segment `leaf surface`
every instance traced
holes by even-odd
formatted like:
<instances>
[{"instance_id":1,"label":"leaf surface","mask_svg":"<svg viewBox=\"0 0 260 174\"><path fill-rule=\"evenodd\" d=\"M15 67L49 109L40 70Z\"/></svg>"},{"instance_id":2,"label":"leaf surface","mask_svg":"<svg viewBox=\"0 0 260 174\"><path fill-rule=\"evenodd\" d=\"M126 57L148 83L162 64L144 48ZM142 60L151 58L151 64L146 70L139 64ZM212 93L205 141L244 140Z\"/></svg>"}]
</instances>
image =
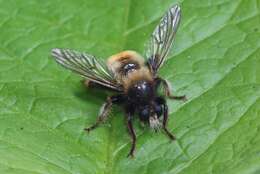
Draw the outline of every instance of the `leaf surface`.
<instances>
[{"instance_id":1,"label":"leaf surface","mask_svg":"<svg viewBox=\"0 0 260 174\"><path fill-rule=\"evenodd\" d=\"M69 48L89 53L104 58L123 50L135 50L142 53L150 34L164 12L177 1L136 0L127 1L111 0L107 1L81 0L26 1L12 0L8 1L0 0L0 149L0 173L21 174L34 174L53 173L57 174L116 173L164 174L219 173L255 174L260 172L260 48L260 0L219 0L215 1L205 0L195 3L191 0L179 1L182 9L182 19L173 48L164 66L160 72L161 76L169 80L176 95L186 94L189 102L168 101L170 112L169 128L177 136L177 141L172 142L162 133L153 133L148 127L142 128L137 118L134 125L138 136L136 155L134 159L125 158L131 145L126 129L123 112L120 107L115 107L108 122L88 135L82 130L95 121L100 107L109 93L95 89L85 89L80 82L80 77L58 66L50 55L51 48Z\"/></svg>"}]
</instances>

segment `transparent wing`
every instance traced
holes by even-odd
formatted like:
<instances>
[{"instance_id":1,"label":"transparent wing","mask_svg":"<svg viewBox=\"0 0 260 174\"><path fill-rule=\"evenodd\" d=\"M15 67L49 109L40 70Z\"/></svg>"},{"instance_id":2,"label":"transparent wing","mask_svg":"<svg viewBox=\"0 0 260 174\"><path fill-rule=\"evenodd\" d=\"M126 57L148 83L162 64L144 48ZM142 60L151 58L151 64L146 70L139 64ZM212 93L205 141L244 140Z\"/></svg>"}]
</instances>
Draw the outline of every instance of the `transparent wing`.
<instances>
[{"instance_id":1,"label":"transparent wing","mask_svg":"<svg viewBox=\"0 0 260 174\"><path fill-rule=\"evenodd\" d=\"M146 56L151 69L152 70L154 75L155 75L164 62L167 55L170 49L180 21L181 14L180 7L177 5L173 5L167 12L160 21L159 25L156 27L151 36L146 52Z\"/></svg>"},{"instance_id":2,"label":"transparent wing","mask_svg":"<svg viewBox=\"0 0 260 174\"><path fill-rule=\"evenodd\" d=\"M106 65L93 56L85 53L79 53L79 52L67 49L60 49L56 48L52 50L52 55L59 64L60 64L66 68L71 70L92 81L106 87L111 88L118 91L122 91L123 90L121 85L117 83L117 82L113 75L108 69Z\"/></svg>"}]
</instances>

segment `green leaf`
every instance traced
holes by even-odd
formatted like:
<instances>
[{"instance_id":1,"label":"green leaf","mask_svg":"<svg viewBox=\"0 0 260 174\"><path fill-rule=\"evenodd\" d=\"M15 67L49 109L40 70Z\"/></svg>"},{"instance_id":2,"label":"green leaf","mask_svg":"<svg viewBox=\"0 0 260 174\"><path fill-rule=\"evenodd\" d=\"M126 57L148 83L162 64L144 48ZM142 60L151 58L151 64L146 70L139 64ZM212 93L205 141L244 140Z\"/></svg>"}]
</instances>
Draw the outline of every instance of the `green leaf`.
<instances>
[{"instance_id":1,"label":"green leaf","mask_svg":"<svg viewBox=\"0 0 260 174\"><path fill-rule=\"evenodd\" d=\"M127 1L113 0L108 1L80 0L76 1L70 0L36 1L0 0L0 149L0 173L9 174L41 174L46 173L65 174L120 173L165 174L218 173L255 174L260 172L260 33L260 0L219 0L215 1L205 0L199 1L187 0L179 2L182 9L182 19L173 48L168 59L160 72L161 76L169 80L177 95L187 94L188 99L186 103L168 100L170 111L169 129L176 135L177 140L172 142L162 133L153 133L148 127L142 128L137 118L134 125L138 135L135 159L126 158L130 145L130 139L126 130L123 111L120 107L115 107L108 122L89 134L82 130L95 121L100 107L109 93L94 89L85 89L80 82L80 77L58 66L50 55L50 50L56 47L73 49L90 53L104 58L128 48L143 53L144 44L161 17L171 4L177 3L176 1L138 0Z\"/></svg>"}]
</instances>

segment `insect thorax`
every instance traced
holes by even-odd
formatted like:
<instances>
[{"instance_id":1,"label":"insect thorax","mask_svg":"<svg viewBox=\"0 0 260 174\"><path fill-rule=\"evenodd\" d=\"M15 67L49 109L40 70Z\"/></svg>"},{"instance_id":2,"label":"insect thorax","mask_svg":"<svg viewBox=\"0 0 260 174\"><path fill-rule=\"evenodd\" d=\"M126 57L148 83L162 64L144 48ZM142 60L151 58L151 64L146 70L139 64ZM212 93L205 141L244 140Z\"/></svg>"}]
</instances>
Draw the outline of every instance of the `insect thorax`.
<instances>
[{"instance_id":1,"label":"insect thorax","mask_svg":"<svg viewBox=\"0 0 260 174\"><path fill-rule=\"evenodd\" d=\"M144 104L148 104L154 97L154 90L153 85L151 81L143 80L139 80L132 84L128 89L127 94L129 102L135 104L140 104L140 105Z\"/></svg>"},{"instance_id":2,"label":"insect thorax","mask_svg":"<svg viewBox=\"0 0 260 174\"><path fill-rule=\"evenodd\" d=\"M107 65L114 75L114 76L119 83L123 85L125 89L128 89L130 85L139 80L146 79L151 80L150 75L151 77L150 72L148 68L146 66L143 57L136 52L134 51L124 51L122 52L117 54L110 57L109 58L107 62Z\"/></svg>"},{"instance_id":3,"label":"insect thorax","mask_svg":"<svg viewBox=\"0 0 260 174\"><path fill-rule=\"evenodd\" d=\"M125 74L134 69L138 69L144 65L144 61L143 57L136 52L134 51L124 51L117 54L113 55L108 58L107 65L111 71L115 74Z\"/></svg>"}]
</instances>

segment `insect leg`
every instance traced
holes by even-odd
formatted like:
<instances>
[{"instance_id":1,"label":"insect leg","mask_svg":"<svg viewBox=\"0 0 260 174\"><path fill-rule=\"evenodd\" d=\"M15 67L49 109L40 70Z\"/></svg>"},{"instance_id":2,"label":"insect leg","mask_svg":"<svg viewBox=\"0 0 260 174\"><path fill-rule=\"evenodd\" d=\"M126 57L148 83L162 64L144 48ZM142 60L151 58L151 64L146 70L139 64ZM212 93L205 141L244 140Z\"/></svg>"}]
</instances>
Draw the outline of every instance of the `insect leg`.
<instances>
[{"instance_id":1,"label":"insect leg","mask_svg":"<svg viewBox=\"0 0 260 174\"><path fill-rule=\"evenodd\" d=\"M175 96L171 95L171 89L169 83L164 79L160 78L156 78L155 81L156 85L155 85L157 89L160 85L161 83L163 86L165 95L171 99L180 100L186 101L187 99L185 95L181 96Z\"/></svg>"},{"instance_id":2,"label":"insect leg","mask_svg":"<svg viewBox=\"0 0 260 174\"><path fill-rule=\"evenodd\" d=\"M132 143L131 148L127 156L129 156L133 157L134 155L136 141L136 137L132 122L131 118L129 119L128 117L127 123L127 127L132 140Z\"/></svg>"},{"instance_id":3,"label":"insect leg","mask_svg":"<svg viewBox=\"0 0 260 174\"><path fill-rule=\"evenodd\" d=\"M167 127L168 115L168 107L165 103L163 106L163 128L166 133L169 137L170 139L175 140L175 136L169 131Z\"/></svg>"},{"instance_id":4,"label":"insect leg","mask_svg":"<svg viewBox=\"0 0 260 174\"><path fill-rule=\"evenodd\" d=\"M136 136L132 123L132 115L129 111L127 114L127 127L132 140L131 148L128 154L128 158L129 156L133 157L134 155L134 153L136 145Z\"/></svg>"},{"instance_id":5,"label":"insect leg","mask_svg":"<svg viewBox=\"0 0 260 174\"><path fill-rule=\"evenodd\" d=\"M85 130L89 132L90 131L94 129L108 117L109 113L109 112L111 109L113 104L119 103L124 101L124 99L123 95L119 95L121 94L113 96L107 98L106 102L103 105L100 110L100 113L97 120L93 125L89 127L84 129Z\"/></svg>"},{"instance_id":6,"label":"insect leg","mask_svg":"<svg viewBox=\"0 0 260 174\"><path fill-rule=\"evenodd\" d=\"M169 131L167 127L168 115L168 107L166 103L165 99L161 98L163 97L159 97L156 99L159 105L160 104L162 105L163 113L163 128L166 133L169 137L170 139L175 140L175 136Z\"/></svg>"}]
</instances>

